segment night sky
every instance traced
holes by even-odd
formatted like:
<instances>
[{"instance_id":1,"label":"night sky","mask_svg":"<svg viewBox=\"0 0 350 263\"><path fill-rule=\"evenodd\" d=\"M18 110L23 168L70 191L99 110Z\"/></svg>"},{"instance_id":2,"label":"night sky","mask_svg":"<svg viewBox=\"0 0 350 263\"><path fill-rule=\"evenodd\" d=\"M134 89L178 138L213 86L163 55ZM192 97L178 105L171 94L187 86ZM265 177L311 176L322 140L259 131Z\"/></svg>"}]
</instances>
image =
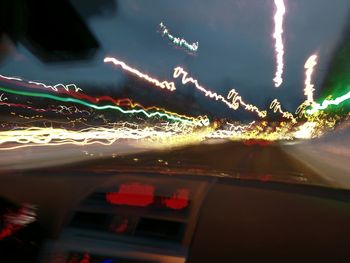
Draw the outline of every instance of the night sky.
<instances>
[{"instance_id":1,"label":"night sky","mask_svg":"<svg viewBox=\"0 0 350 263\"><path fill-rule=\"evenodd\" d=\"M284 45L285 49L283 83L281 87L275 88L273 82L276 67L273 34L274 26L273 17L275 8L273 0L237 0L223 1L201 0L155 0L151 1L133 0L118 1L113 5L102 6L99 15L91 15L87 1L74 0L73 3L97 39L101 47L91 61L84 62L51 64L44 64L22 46L18 45L11 55L0 65L2 75L19 76L29 80L37 80L51 84L60 83L76 83L88 93L90 88L102 95L108 89L118 89L118 84L123 84L126 78L122 71L103 63L104 56L113 56L142 71L163 80L172 80L173 67L182 66L204 86L225 96L233 88L237 90L246 102L254 104L265 109L273 99L278 97L285 109L292 111L303 101L304 64L307 58L314 53L318 54L319 60L314 77L317 90L326 76L328 67L344 29L349 20L350 0L285 0L287 11L284 22ZM160 22L164 23L173 35L185 38L190 43L199 41L198 55L192 56L181 50L173 47L156 31ZM186 94L190 88L198 102L205 111L208 100L189 85L185 86L177 85L177 93ZM217 106L218 111L227 109Z\"/></svg>"}]
</instances>

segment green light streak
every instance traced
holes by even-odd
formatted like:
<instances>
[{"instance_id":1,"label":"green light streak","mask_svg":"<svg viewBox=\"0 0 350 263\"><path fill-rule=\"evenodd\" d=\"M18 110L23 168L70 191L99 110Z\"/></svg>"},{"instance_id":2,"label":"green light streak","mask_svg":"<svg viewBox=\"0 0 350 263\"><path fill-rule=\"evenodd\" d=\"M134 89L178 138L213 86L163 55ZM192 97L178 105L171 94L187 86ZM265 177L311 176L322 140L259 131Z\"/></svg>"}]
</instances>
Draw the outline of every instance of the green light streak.
<instances>
[{"instance_id":1,"label":"green light streak","mask_svg":"<svg viewBox=\"0 0 350 263\"><path fill-rule=\"evenodd\" d=\"M327 108L331 105L338 105L343 102L349 99L350 99L350 90L348 93L333 100L324 100L321 105L317 103L310 109L306 110L306 113L311 115L320 110L323 110Z\"/></svg>"},{"instance_id":2,"label":"green light streak","mask_svg":"<svg viewBox=\"0 0 350 263\"><path fill-rule=\"evenodd\" d=\"M157 116L166 118L170 120L176 121L187 124L200 124L193 121L186 120L181 118L164 113L158 112L148 112L142 109L125 110L117 106L111 105L98 106L78 99L72 98L64 98L49 94L13 90L1 87L0 86L0 91L12 94L20 95L30 97L38 97L50 99L63 102L71 102L79 104L98 110L104 110L109 109L116 110L124 114L137 114L141 113L145 115L145 116L149 118Z\"/></svg>"}]
</instances>

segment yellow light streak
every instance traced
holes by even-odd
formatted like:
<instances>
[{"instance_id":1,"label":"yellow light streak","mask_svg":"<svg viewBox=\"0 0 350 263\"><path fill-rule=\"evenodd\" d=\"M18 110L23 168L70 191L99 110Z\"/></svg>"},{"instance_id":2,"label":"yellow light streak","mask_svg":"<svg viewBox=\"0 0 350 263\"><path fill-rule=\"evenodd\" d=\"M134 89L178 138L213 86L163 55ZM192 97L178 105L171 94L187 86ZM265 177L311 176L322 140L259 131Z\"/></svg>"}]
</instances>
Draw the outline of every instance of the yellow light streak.
<instances>
[{"instance_id":1,"label":"yellow light streak","mask_svg":"<svg viewBox=\"0 0 350 263\"><path fill-rule=\"evenodd\" d=\"M228 93L227 99L221 95L216 93L209 90L208 90L199 84L197 80L192 78L193 77L188 77L188 73L184 69L180 67L176 67L174 70L173 77L176 79L181 77L182 84L185 85L188 83L191 83L195 85L196 89L197 89L202 92L206 96L213 99L218 100L222 102L228 106L230 108L234 110L237 110L241 104L246 110L253 112L257 112L258 116L263 118L266 117L266 111L261 111L255 106L244 102L241 96L239 96L237 92L233 89Z\"/></svg>"},{"instance_id":2,"label":"yellow light streak","mask_svg":"<svg viewBox=\"0 0 350 263\"><path fill-rule=\"evenodd\" d=\"M132 74L153 84L158 87L162 88L163 89L167 89L171 91L175 91L176 89L174 82L162 81L160 81L145 74L136 69L131 67L125 63L124 62L112 57L105 57L104 60L105 63L111 63L117 66L121 66L123 70L127 71Z\"/></svg>"},{"instance_id":3,"label":"yellow light streak","mask_svg":"<svg viewBox=\"0 0 350 263\"><path fill-rule=\"evenodd\" d=\"M282 114L283 117L289 119L294 123L296 123L297 122L292 113L285 111L283 111L280 102L276 99L275 99L271 102L270 107L270 109L272 109L274 113L278 112Z\"/></svg>"}]
</instances>

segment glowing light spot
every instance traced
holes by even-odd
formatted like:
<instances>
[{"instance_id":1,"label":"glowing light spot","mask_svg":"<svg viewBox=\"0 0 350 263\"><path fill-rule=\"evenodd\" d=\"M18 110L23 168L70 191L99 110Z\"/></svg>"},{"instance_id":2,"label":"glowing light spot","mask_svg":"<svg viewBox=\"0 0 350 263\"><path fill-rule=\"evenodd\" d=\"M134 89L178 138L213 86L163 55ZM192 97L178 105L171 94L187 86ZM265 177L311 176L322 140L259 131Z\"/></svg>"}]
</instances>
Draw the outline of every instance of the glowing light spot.
<instances>
[{"instance_id":1,"label":"glowing light spot","mask_svg":"<svg viewBox=\"0 0 350 263\"><path fill-rule=\"evenodd\" d=\"M313 122L306 122L298 128L298 129L294 134L295 138L302 139L309 139L313 137L313 134L315 130L317 124Z\"/></svg>"}]
</instances>

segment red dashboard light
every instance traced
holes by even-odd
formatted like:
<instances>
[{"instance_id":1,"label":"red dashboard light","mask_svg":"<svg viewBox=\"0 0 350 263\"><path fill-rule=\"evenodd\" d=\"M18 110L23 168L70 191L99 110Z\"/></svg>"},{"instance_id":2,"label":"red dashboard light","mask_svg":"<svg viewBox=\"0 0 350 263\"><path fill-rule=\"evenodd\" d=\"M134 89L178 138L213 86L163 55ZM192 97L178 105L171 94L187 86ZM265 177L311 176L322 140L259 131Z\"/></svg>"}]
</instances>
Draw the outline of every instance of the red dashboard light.
<instances>
[{"instance_id":1,"label":"red dashboard light","mask_svg":"<svg viewBox=\"0 0 350 263\"><path fill-rule=\"evenodd\" d=\"M116 205L124 205L144 207L148 206L154 202L154 194L155 188L153 185L137 183L130 183L128 184L121 184L117 192L106 193L106 200L110 203Z\"/></svg>"},{"instance_id":2,"label":"red dashboard light","mask_svg":"<svg viewBox=\"0 0 350 263\"><path fill-rule=\"evenodd\" d=\"M163 204L164 203L166 207L171 208L169 209L179 210L183 209L187 207L189 202L189 193L188 189L187 189L184 188L176 190L176 191L171 198L167 198L163 200Z\"/></svg>"}]
</instances>

